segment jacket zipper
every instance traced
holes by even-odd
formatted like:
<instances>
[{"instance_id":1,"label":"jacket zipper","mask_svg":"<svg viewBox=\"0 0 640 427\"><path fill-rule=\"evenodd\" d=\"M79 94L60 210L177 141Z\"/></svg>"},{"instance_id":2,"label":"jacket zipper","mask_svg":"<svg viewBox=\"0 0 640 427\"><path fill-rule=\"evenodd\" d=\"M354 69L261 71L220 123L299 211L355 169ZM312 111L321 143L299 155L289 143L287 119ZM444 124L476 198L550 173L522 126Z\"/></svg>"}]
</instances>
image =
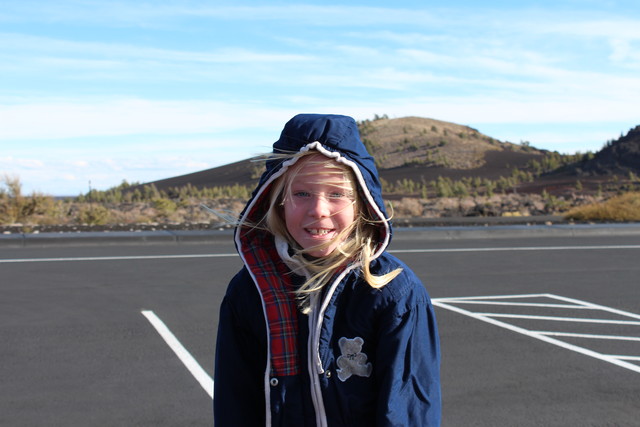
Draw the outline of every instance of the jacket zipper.
<instances>
[{"instance_id":1,"label":"jacket zipper","mask_svg":"<svg viewBox=\"0 0 640 427\"><path fill-rule=\"evenodd\" d=\"M308 344L308 370L310 378L311 392L312 401L314 406L317 427L326 427L326 417L319 378L319 376L324 372L320 358L317 342L319 343L318 336L321 323L320 318L318 299L318 295L311 295L311 314L309 317L309 330L310 332Z\"/></svg>"},{"instance_id":2,"label":"jacket zipper","mask_svg":"<svg viewBox=\"0 0 640 427\"><path fill-rule=\"evenodd\" d=\"M308 345L308 369L310 377L311 387L311 394L316 416L316 423L318 427L327 427L327 420L319 377L325 372L323 368L319 350L319 342L322 326L322 319L333 294L338 285L350 271L357 267L357 264L352 264L341 273L333 282L324 297L322 304L318 295L311 295L311 314L309 317L309 329L310 331Z\"/></svg>"}]
</instances>

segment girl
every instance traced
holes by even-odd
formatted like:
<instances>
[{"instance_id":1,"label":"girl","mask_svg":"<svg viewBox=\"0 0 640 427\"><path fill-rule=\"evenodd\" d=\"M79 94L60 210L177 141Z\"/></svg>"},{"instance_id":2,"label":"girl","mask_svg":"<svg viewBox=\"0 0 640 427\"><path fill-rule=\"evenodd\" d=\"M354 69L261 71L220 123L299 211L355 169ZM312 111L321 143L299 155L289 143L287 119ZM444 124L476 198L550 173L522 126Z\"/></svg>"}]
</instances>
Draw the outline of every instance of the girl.
<instances>
[{"instance_id":1,"label":"girl","mask_svg":"<svg viewBox=\"0 0 640 427\"><path fill-rule=\"evenodd\" d=\"M424 286L407 266L386 252L391 236L391 227L386 214L374 161L361 142L355 121L347 116L303 114L296 116L286 124L266 166L266 170L242 214L235 232L235 244L245 266L231 281L221 306L216 349L214 415L216 427L235 426L435 426L440 424L439 344L433 308Z\"/></svg>"}]
</instances>

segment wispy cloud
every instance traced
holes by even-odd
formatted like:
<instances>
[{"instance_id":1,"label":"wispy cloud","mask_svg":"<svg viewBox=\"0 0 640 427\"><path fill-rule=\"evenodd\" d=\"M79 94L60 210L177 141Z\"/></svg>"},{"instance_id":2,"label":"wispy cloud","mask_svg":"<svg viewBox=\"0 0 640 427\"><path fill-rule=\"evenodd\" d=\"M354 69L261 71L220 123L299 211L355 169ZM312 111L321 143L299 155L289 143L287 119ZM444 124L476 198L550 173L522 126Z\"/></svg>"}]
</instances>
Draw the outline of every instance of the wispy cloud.
<instances>
[{"instance_id":1,"label":"wispy cloud","mask_svg":"<svg viewBox=\"0 0 640 427\"><path fill-rule=\"evenodd\" d=\"M275 119L281 120L282 112L269 107L254 107L244 104L236 104L218 101L183 100L179 101L156 101L132 98L85 100L84 99L36 100L10 105L0 105L0 140L74 138L92 136L110 136L144 134L182 134L217 133L240 128L246 129L272 127ZM287 113L294 110L283 110ZM252 117L252 121L245 118Z\"/></svg>"},{"instance_id":2,"label":"wispy cloud","mask_svg":"<svg viewBox=\"0 0 640 427\"><path fill-rule=\"evenodd\" d=\"M26 169L38 169L43 167L44 162L37 158L17 158L13 156L0 156L0 168L5 170L9 169L8 165L17 166Z\"/></svg>"},{"instance_id":3,"label":"wispy cloud","mask_svg":"<svg viewBox=\"0 0 640 427\"><path fill-rule=\"evenodd\" d=\"M85 142L78 145L75 149L67 148L60 149L56 144L41 147L37 153L25 152L10 156L0 156L0 183L4 175L19 178L24 185L24 193L41 192L48 194L73 196L87 191L90 184L92 188L105 189L119 184L124 180L131 182L147 182L197 171L246 158L246 152L236 149L240 141L232 139L210 139L208 145L203 143L192 143L186 138L164 144L160 141L137 144L129 147L116 149L96 144L91 140L91 146L87 147ZM267 151L262 148L255 153Z\"/></svg>"},{"instance_id":4,"label":"wispy cloud","mask_svg":"<svg viewBox=\"0 0 640 427\"><path fill-rule=\"evenodd\" d=\"M83 22L114 26L142 26L159 27L170 22L175 26L180 18L215 19L239 21L251 21L294 22L301 25L328 26L350 25L367 26L378 23L415 24L425 25L441 20L429 9L375 7L301 4L261 5L237 5L231 6L219 5L211 6L193 2L166 2L162 4L154 3L99 1L86 2L70 0L47 3L26 0L8 5L0 15L0 20L13 21Z\"/></svg>"},{"instance_id":5,"label":"wispy cloud","mask_svg":"<svg viewBox=\"0 0 640 427\"><path fill-rule=\"evenodd\" d=\"M61 55L86 55L96 57L106 57L142 60L154 60L172 62L214 63L248 63L304 61L310 59L304 55L281 53L272 53L261 51L253 51L243 48L221 48L211 51L196 51L164 49L127 44L78 41L11 33L0 33L0 47L4 52L11 51L16 55L22 54L26 56L35 53L47 53L50 57L54 53Z\"/></svg>"},{"instance_id":6,"label":"wispy cloud","mask_svg":"<svg viewBox=\"0 0 640 427\"><path fill-rule=\"evenodd\" d=\"M52 80L75 81L80 84L99 81L108 82L144 82L159 81L192 82L205 80L239 82L252 76L257 80L261 77L251 72L264 65L272 69L312 61L311 55L286 53L275 51L253 50L242 47L223 47L205 51L164 49L140 45L76 41L16 34L0 34L0 71L16 75L41 75L43 69L48 71L48 78Z\"/></svg>"}]
</instances>

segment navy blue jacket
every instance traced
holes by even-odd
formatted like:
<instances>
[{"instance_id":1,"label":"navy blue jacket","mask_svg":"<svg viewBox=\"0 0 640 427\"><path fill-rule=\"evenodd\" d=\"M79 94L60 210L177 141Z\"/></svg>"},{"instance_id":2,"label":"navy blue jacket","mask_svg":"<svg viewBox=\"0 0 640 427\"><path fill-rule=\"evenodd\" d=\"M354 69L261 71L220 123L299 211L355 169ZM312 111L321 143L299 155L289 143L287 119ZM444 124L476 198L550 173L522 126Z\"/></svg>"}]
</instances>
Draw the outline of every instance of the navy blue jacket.
<instances>
[{"instance_id":1,"label":"navy blue jacket","mask_svg":"<svg viewBox=\"0 0 640 427\"><path fill-rule=\"evenodd\" d=\"M438 334L433 307L422 283L408 267L386 251L391 237L391 228L386 215L376 168L360 139L355 121L347 116L303 114L296 116L286 124L280 138L274 145L274 152L292 152L314 149L353 168L358 181L360 194L367 204L370 214L380 220L378 248L370 267L375 276L401 268L402 272L384 287L375 290L363 280L357 264L346 267L320 294L312 296L310 314L302 314L292 305L278 301L278 295L286 295L288 289L304 279L291 273L277 250L277 241L266 231L237 227L235 235L236 246L245 265L231 281L221 307L217 339L214 387L214 415L216 427L235 426L440 426L441 406L439 372L440 358ZM269 186L292 165L290 160L269 160L266 170L241 216L240 224L249 223L264 214ZM295 328L288 327L293 318Z\"/></svg>"}]
</instances>

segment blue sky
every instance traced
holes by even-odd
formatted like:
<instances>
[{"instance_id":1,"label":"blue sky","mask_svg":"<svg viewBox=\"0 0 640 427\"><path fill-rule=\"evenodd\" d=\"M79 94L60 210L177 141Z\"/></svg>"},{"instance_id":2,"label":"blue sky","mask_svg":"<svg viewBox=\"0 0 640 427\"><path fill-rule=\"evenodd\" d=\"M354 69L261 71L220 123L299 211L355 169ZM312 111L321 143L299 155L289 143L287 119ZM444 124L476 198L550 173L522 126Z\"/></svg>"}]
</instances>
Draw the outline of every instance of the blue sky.
<instances>
[{"instance_id":1,"label":"blue sky","mask_svg":"<svg viewBox=\"0 0 640 427\"><path fill-rule=\"evenodd\" d=\"M20 178L25 193L36 191L54 195L77 195L91 188L103 190L123 182L147 182L222 165L268 151L286 120L298 112L341 113L362 120L385 114L392 118L410 116L426 117L467 125L502 141L529 141L533 146L565 153L595 151L640 123L640 3L636 1L399 1L303 2L275 1L214 1L0 0L0 174Z\"/></svg>"}]
</instances>

